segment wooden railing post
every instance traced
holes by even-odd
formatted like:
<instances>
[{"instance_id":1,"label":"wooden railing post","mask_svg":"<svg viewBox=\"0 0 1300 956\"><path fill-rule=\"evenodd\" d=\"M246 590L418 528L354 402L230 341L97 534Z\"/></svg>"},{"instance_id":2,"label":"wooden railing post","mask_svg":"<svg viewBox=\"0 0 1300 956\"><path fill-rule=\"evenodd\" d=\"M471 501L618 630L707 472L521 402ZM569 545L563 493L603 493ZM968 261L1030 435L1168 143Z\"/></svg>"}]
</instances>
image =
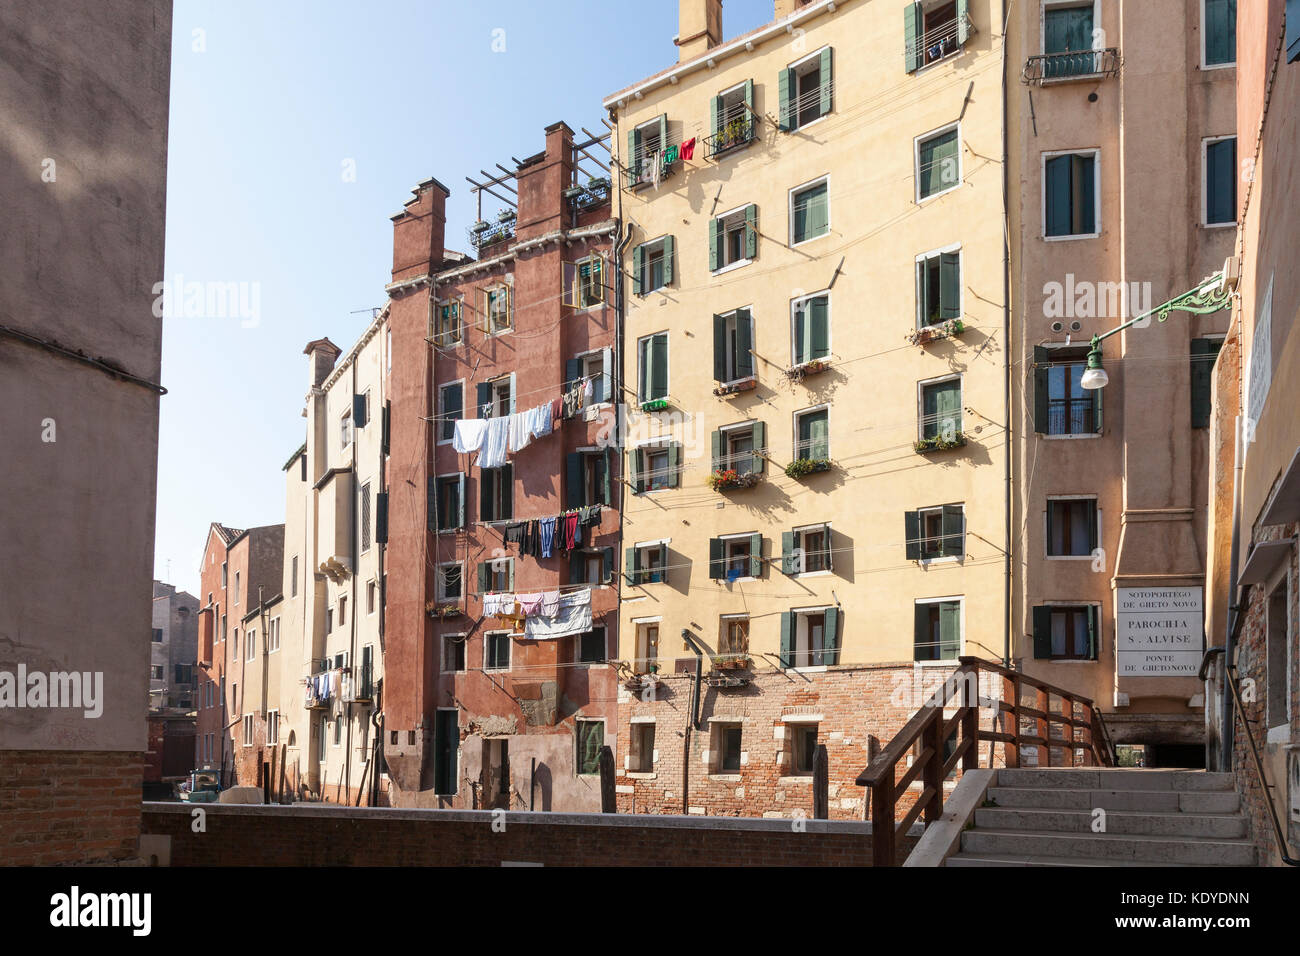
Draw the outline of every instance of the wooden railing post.
<instances>
[{"instance_id":1,"label":"wooden railing post","mask_svg":"<svg viewBox=\"0 0 1300 956\"><path fill-rule=\"evenodd\" d=\"M1005 765L1010 768L1017 768L1021 766L1019 741L1020 737L1019 704L1020 683L1018 675L1004 676L1003 683L1003 693L1004 701L1010 704L1010 710L1004 714L1004 719L1009 719L1011 723L1010 734L1013 740L1004 744Z\"/></svg>"},{"instance_id":2,"label":"wooden railing post","mask_svg":"<svg viewBox=\"0 0 1300 956\"><path fill-rule=\"evenodd\" d=\"M1045 715L1049 714L1050 702L1049 694L1043 687L1035 688L1035 707L1043 716L1035 717L1035 735L1046 742L1040 746L1041 754L1040 766L1051 767L1051 722Z\"/></svg>"},{"instance_id":3,"label":"wooden railing post","mask_svg":"<svg viewBox=\"0 0 1300 956\"><path fill-rule=\"evenodd\" d=\"M963 743L969 741L970 745L963 756L962 766L963 772L978 769L979 765L979 749L978 722L979 710L977 697L975 701L968 703L962 714L961 731L960 736ZM992 765L992 742L990 748L990 768Z\"/></svg>"},{"instance_id":4,"label":"wooden railing post","mask_svg":"<svg viewBox=\"0 0 1300 956\"><path fill-rule=\"evenodd\" d=\"M923 747L928 747L930 753L922 774L923 791L933 788L933 793L924 810L924 818L927 823L937 822L942 814L944 772L944 740L943 735L944 723L942 707L936 707L931 721L924 734Z\"/></svg>"},{"instance_id":5,"label":"wooden railing post","mask_svg":"<svg viewBox=\"0 0 1300 956\"><path fill-rule=\"evenodd\" d=\"M1062 697L1062 714L1065 719L1064 732L1067 746L1065 751L1068 756L1067 766L1072 767L1076 766L1075 739L1075 728L1073 723L1075 710L1074 701L1070 698Z\"/></svg>"},{"instance_id":6,"label":"wooden railing post","mask_svg":"<svg viewBox=\"0 0 1300 956\"><path fill-rule=\"evenodd\" d=\"M879 867L891 867L895 865L895 829L894 770L890 767L890 772L871 787L873 865Z\"/></svg>"}]
</instances>

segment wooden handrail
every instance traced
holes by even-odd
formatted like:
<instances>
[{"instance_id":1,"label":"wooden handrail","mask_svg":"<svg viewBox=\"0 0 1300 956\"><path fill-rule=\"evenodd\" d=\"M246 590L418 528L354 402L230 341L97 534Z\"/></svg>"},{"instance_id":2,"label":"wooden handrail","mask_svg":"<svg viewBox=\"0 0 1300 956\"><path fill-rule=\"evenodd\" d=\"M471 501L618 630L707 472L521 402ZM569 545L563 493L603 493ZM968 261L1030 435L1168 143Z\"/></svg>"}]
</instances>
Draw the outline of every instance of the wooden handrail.
<instances>
[{"instance_id":1,"label":"wooden handrail","mask_svg":"<svg viewBox=\"0 0 1300 956\"><path fill-rule=\"evenodd\" d=\"M1004 766L1019 767L1022 747L1038 747L1044 755L1043 766L1052 766L1052 750L1064 750L1069 755L1067 766L1075 765L1075 753L1082 750L1084 763L1114 766L1114 749L1101 716L1091 699L979 657L961 657L955 670L857 777L856 784L870 789L869 813L872 824L874 866L896 866L898 840L923 813L927 824L938 820L942 813L944 780L960 766L963 772L979 768L980 744L987 742L990 767L997 743L1004 745ZM995 723L1001 730L981 730L978 725L980 672L1002 677L1002 692L999 698L985 702L995 710ZM917 783L922 789L916 802L898 820L898 795ZM1019 703L1023 687L1034 691L1034 707ZM898 767L906 755L916 753L913 763L899 776ZM956 696L956 713L945 720L943 713ZM959 737L951 754L944 754L946 740ZM1022 717L1032 721L1033 733L1024 733L1021 725ZM1051 711L1051 697L1061 700L1061 714ZM1062 726L1064 737L1052 737L1052 726Z\"/></svg>"}]
</instances>

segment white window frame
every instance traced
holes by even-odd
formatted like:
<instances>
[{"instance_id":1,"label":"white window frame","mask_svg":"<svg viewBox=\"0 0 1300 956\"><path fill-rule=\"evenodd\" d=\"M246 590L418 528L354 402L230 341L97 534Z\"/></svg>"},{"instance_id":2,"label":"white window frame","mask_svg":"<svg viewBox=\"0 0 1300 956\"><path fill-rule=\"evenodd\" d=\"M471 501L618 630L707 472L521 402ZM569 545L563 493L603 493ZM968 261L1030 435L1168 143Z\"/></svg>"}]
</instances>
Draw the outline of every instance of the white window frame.
<instances>
[{"instance_id":1,"label":"white window frame","mask_svg":"<svg viewBox=\"0 0 1300 956\"><path fill-rule=\"evenodd\" d=\"M267 711L267 746L274 746L279 744L279 719L280 713L278 709L274 708Z\"/></svg>"},{"instance_id":2,"label":"white window frame","mask_svg":"<svg viewBox=\"0 0 1300 956\"><path fill-rule=\"evenodd\" d=\"M750 264L755 260L750 257L744 256L710 271L712 276L717 276ZM745 228L745 219L743 214L745 210L756 203L746 203L740 206L712 216L710 221L723 220L739 214L741 219L742 228ZM726 245L725 228L722 232L722 244L725 251Z\"/></svg>"},{"instance_id":3,"label":"white window frame","mask_svg":"<svg viewBox=\"0 0 1300 956\"><path fill-rule=\"evenodd\" d=\"M252 713L242 715L241 721L242 725L242 734L243 738L242 747L249 748L253 746L255 735L255 729L253 723L254 717Z\"/></svg>"},{"instance_id":4,"label":"white window frame","mask_svg":"<svg viewBox=\"0 0 1300 956\"><path fill-rule=\"evenodd\" d=\"M1100 147L1084 147L1080 148L1045 151L1040 153L1040 236L1044 242L1060 242L1100 238L1102 234L1102 168ZM1092 154L1094 161L1094 223L1095 231L1091 233L1059 236L1048 236L1046 231L1047 197L1046 164L1049 159L1064 155L1084 155Z\"/></svg>"},{"instance_id":5,"label":"white window frame","mask_svg":"<svg viewBox=\"0 0 1300 956\"><path fill-rule=\"evenodd\" d=\"M633 448L634 453L639 453L644 450L653 453L663 453L665 461L664 471L667 476L669 447L674 439L666 438L655 438L640 443ZM639 492L639 494L651 494L668 492L679 490L669 486L658 488L649 487L648 481L644 491ZM646 475L653 475L656 469L647 467Z\"/></svg>"},{"instance_id":6,"label":"white window frame","mask_svg":"<svg viewBox=\"0 0 1300 956\"><path fill-rule=\"evenodd\" d=\"M839 607L834 604L791 608L792 620L792 626L794 630L791 652L791 661L799 652L799 636L800 622L809 615L824 614L828 611ZM822 673L827 671L830 665L823 664L819 665L811 664L800 666L791 665L785 671L793 671L801 673ZM806 644L809 639L806 623L804 626L804 638ZM812 655L812 650L805 650L805 655ZM809 572L815 575L823 572ZM823 620L823 629L825 624Z\"/></svg>"},{"instance_id":7,"label":"white window frame","mask_svg":"<svg viewBox=\"0 0 1300 956\"><path fill-rule=\"evenodd\" d=\"M938 512L941 516L945 506L958 505L962 510L962 555L945 555L934 557L921 556L918 560L918 564L922 566L952 562L957 563L962 561L965 556L965 542L967 534L967 515L964 502L948 502L950 503L921 507L917 509L919 532L921 536L918 546L922 547L921 543L927 540L924 530L924 521L923 516L928 513Z\"/></svg>"},{"instance_id":8,"label":"white window frame","mask_svg":"<svg viewBox=\"0 0 1300 956\"><path fill-rule=\"evenodd\" d=\"M245 662L251 662L256 660L256 648L257 628L246 628L244 637L245 649Z\"/></svg>"},{"instance_id":9,"label":"white window frame","mask_svg":"<svg viewBox=\"0 0 1300 956\"><path fill-rule=\"evenodd\" d=\"M829 183L831 176L827 173L789 189L787 200L788 228L788 240L790 248L796 248L826 237L830 235L832 231L830 193ZM794 236L794 215L795 197L798 192L812 188L822 183L826 183L826 198L827 220L826 231L815 236L796 242Z\"/></svg>"},{"instance_id":10,"label":"white window frame","mask_svg":"<svg viewBox=\"0 0 1300 956\"><path fill-rule=\"evenodd\" d=\"M340 450L345 451L350 447L355 439L355 431L354 424L352 420L352 409L349 407L342 412L339 419L340 427Z\"/></svg>"},{"instance_id":11,"label":"white window frame","mask_svg":"<svg viewBox=\"0 0 1300 956\"><path fill-rule=\"evenodd\" d=\"M491 673L510 672L513 661L513 643L511 630L498 630L485 631L483 647L483 671ZM489 666L489 660L490 638L502 636L507 637L506 652L506 663L505 667L495 666Z\"/></svg>"},{"instance_id":12,"label":"white window frame","mask_svg":"<svg viewBox=\"0 0 1300 956\"><path fill-rule=\"evenodd\" d=\"M378 583L375 578L370 578L366 583L367 617L376 614L379 606L379 592Z\"/></svg>"},{"instance_id":13,"label":"white window frame","mask_svg":"<svg viewBox=\"0 0 1300 956\"><path fill-rule=\"evenodd\" d=\"M641 359L641 350L655 338L661 335L665 336L666 342L667 368L665 376L665 390L664 399L668 399L672 393L672 383L671 336L667 329L654 332L638 337L637 342L637 350L635 358L637 375L636 390L638 408L641 401L642 383L639 378L642 364ZM658 399L646 399L650 402Z\"/></svg>"},{"instance_id":14,"label":"white window frame","mask_svg":"<svg viewBox=\"0 0 1300 956\"><path fill-rule=\"evenodd\" d=\"M462 345L466 343L464 307L464 297L460 295L451 298L434 300L434 310L431 333L435 348L449 348ZM454 340L449 338L444 344L438 344L443 333L439 331L440 315L442 307L457 304L456 316L457 336Z\"/></svg>"},{"instance_id":15,"label":"white window frame","mask_svg":"<svg viewBox=\"0 0 1300 956\"><path fill-rule=\"evenodd\" d=\"M1203 137L1201 141L1201 205L1200 224L1207 229L1236 228L1237 222L1234 209L1234 219L1225 222L1209 223L1208 218L1208 194L1209 190L1208 175L1208 149L1210 145L1219 143L1228 140L1238 140L1236 133L1221 136ZM1234 180L1239 170L1234 169Z\"/></svg>"},{"instance_id":16,"label":"white window frame","mask_svg":"<svg viewBox=\"0 0 1300 956\"><path fill-rule=\"evenodd\" d=\"M832 110L805 124L793 125L797 120L798 111L796 106L792 111L791 119L792 123L788 132L793 133L807 129L826 119L835 112L834 105L835 101L834 92L834 86L832 85ZM824 50L831 48L831 44L826 44L815 51L788 64L786 68L794 72L794 79L797 81L799 69L808 62L815 59L819 61L819 69L821 55ZM796 81L790 93L792 101L797 104L798 98L798 85ZM834 84L834 77L832 76L831 84Z\"/></svg>"},{"instance_id":17,"label":"white window frame","mask_svg":"<svg viewBox=\"0 0 1300 956\"><path fill-rule=\"evenodd\" d=\"M923 440L925 423L924 418L924 393L927 386L941 384L948 381L958 381L961 395L962 419L963 427L965 423L965 410L964 406L965 396L963 373L958 372L918 381L917 385L916 402L917 419L916 440Z\"/></svg>"},{"instance_id":18,"label":"white window frame","mask_svg":"<svg viewBox=\"0 0 1300 956\"><path fill-rule=\"evenodd\" d=\"M1050 441L1065 440L1071 441L1080 440L1099 439L1103 437L1102 432L1095 431L1091 432L1074 434L1073 433L1051 434L1045 433L1037 434L1037 439ZM1049 343L1043 343L1042 347L1050 350L1065 350L1076 351L1081 347L1086 348L1088 343L1077 343L1053 342ZM1084 358L1080 357L1076 361L1083 362ZM1214 336L1206 335L1204 337L1209 338ZM1076 360L1072 359L1068 360L1072 362Z\"/></svg>"},{"instance_id":19,"label":"white window frame","mask_svg":"<svg viewBox=\"0 0 1300 956\"><path fill-rule=\"evenodd\" d=\"M723 450L722 462L725 468L733 468L735 463L731 461L732 457L729 444L730 432L750 432L751 445L753 445L753 434L754 426L760 422L756 419L750 419L741 422L720 426L718 430L722 434ZM748 454L752 457L764 457L758 454L767 450L754 446Z\"/></svg>"},{"instance_id":20,"label":"white window frame","mask_svg":"<svg viewBox=\"0 0 1300 956\"><path fill-rule=\"evenodd\" d=\"M1290 569L1294 545L1288 555L1265 583L1264 593L1264 622L1266 639L1264 643L1263 654L1265 665L1265 698L1263 712L1266 724L1268 715L1268 696L1272 676L1268 671L1268 606L1272 593L1281 585L1285 585L1286 629L1284 648L1285 685L1284 690L1286 720L1281 724L1266 728L1266 744L1286 744L1290 741L1291 725L1293 718L1292 696L1294 665L1295 626L1294 621L1296 596L1291 581Z\"/></svg>"},{"instance_id":21,"label":"white window frame","mask_svg":"<svg viewBox=\"0 0 1300 956\"><path fill-rule=\"evenodd\" d=\"M486 338L492 338L515 331L515 316L513 296L513 275L503 278L498 281L482 287L484 294L484 300L483 331ZM489 296L494 293L504 292L506 293L508 326L492 331L492 317L489 302Z\"/></svg>"},{"instance_id":22,"label":"white window frame","mask_svg":"<svg viewBox=\"0 0 1300 956\"><path fill-rule=\"evenodd\" d=\"M1057 6L1080 7L1087 5L1087 0L1042 0L1039 12L1039 40L1038 49L1042 55L1047 55L1045 37L1046 12L1048 7ZM1092 50L1104 49L1104 47L1098 47L1098 29L1104 34L1104 29L1101 25L1101 15L1100 0L1092 0L1093 14L1093 27Z\"/></svg>"},{"instance_id":23,"label":"white window frame","mask_svg":"<svg viewBox=\"0 0 1300 956\"><path fill-rule=\"evenodd\" d=\"M833 574L833 549L831 548L832 528L831 522L825 521L795 527L790 530L795 536L795 548L805 555L809 552L803 545L803 533L824 528L827 546L826 552L831 568L814 571L800 570L793 572L792 576L803 577L811 577L828 576Z\"/></svg>"},{"instance_id":24,"label":"white window frame","mask_svg":"<svg viewBox=\"0 0 1300 956\"><path fill-rule=\"evenodd\" d=\"M460 601L465 596L465 583L464 562L460 561L439 562L436 569L435 582L435 589L438 602ZM460 594L453 596L446 594L443 569L457 566L460 570Z\"/></svg>"},{"instance_id":25,"label":"white window frame","mask_svg":"<svg viewBox=\"0 0 1300 956\"><path fill-rule=\"evenodd\" d=\"M281 644L281 617L278 615L270 618L268 632L268 641L267 654L279 652Z\"/></svg>"},{"instance_id":26,"label":"white window frame","mask_svg":"<svg viewBox=\"0 0 1300 956\"><path fill-rule=\"evenodd\" d=\"M958 189L964 184L964 142L961 131L961 121L957 120L943 125L914 137L913 156L914 203L918 206ZM957 179L953 185L922 198L920 192L921 173L920 150L922 143L955 129L956 130L957 152Z\"/></svg>"},{"instance_id":27,"label":"white window frame","mask_svg":"<svg viewBox=\"0 0 1300 956\"><path fill-rule=\"evenodd\" d=\"M822 403L817 405L793 411L791 419L792 431L792 451L794 456L792 460L799 460L799 425L801 417L819 411L826 411L827 430L826 443L828 460L832 458L831 449L830 411L831 403Z\"/></svg>"},{"instance_id":28,"label":"white window frame","mask_svg":"<svg viewBox=\"0 0 1300 956\"><path fill-rule=\"evenodd\" d=\"M610 264L602 254L594 253L574 261L574 288L573 292L574 302L573 307L575 311L582 312L598 309L602 309L609 305L608 301L608 295L610 288L604 281L608 274L607 268ZM582 275L581 268L584 263L600 261L600 272L601 298L597 301L588 305L579 304L582 288Z\"/></svg>"},{"instance_id":29,"label":"white window frame","mask_svg":"<svg viewBox=\"0 0 1300 956\"><path fill-rule=\"evenodd\" d=\"M1199 68L1204 71L1227 69L1235 69L1239 61L1239 51L1234 49L1234 60L1220 64L1207 64L1207 42L1208 33L1206 27L1206 0L1200 0L1199 4L1200 10L1200 29L1199 33L1200 51Z\"/></svg>"},{"instance_id":30,"label":"white window frame","mask_svg":"<svg viewBox=\"0 0 1300 956\"><path fill-rule=\"evenodd\" d=\"M800 305L814 299L822 297L826 297L826 314L827 356L822 359L812 359L808 361L828 361L833 352L832 335L833 322L832 313L833 308L831 290L827 289L802 295L790 300L789 339L791 350L791 367L798 367L809 362L799 362L796 352L798 314Z\"/></svg>"},{"instance_id":31,"label":"white window frame","mask_svg":"<svg viewBox=\"0 0 1300 956\"><path fill-rule=\"evenodd\" d=\"M633 646L632 668L635 673L650 673L649 667L652 663L658 665L661 661L657 642L654 658L649 657L650 649L647 642L644 656L640 656L642 636L642 626L655 625L658 631L662 632L662 616L631 618ZM661 641L663 634L659 633L657 641Z\"/></svg>"},{"instance_id":32,"label":"white window frame","mask_svg":"<svg viewBox=\"0 0 1300 956\"><path fill-rule=\"evenodd\" d=\"M584 777L597 777L599 773L585 774L580 772L581 760L580 748L582 737L578 729L578 724L585 723L598 723L602 725L602 745L610 746L616 758L616 740L611 741L609 734L609 723L607 718L590 716L575 717L574 734L575 776Z\"/></svg>"},{"instance_id":33,"label":"white window frame","mask_svg":"<svg viewBox=\"0 0 1300 956\"><path fill-rule=\"evenodd\" d=\"M915 265L919 265L944 254L956 252L958 256L959 289L958 320L965 316L965 284L964 280L965 264L961 241L918 254L915 258ZM931 327L922 323L921 306L924 298L919 271L914 266L915 298L915 328L919 330Z\"/></svg>"},{"instance_id":34,"label":"white window frame","mask_svg":"<svg viewBox=\"0 0 1300 956\"><path fill-rule=\"evenodd\" d=\"M441 435L441 430L446 418L446 412L444 398L444 390L459 385L461 392L461 418L465 419L467 394L465 378L455 380L439 384L437 389L436 412L438 421L435 435ZM437 438L436 445L451 445L454 441L454 425L453 427L453 437L445 439Z\"/></svg>"},{"instance_id":35,"label":"white window frame","mask_svg":"<svg viewBox=\"0 0 1300 956\"><path fill-rule=\"evenodd\" d=\"M599 356L603 362L605 347L599 347L576 353L573 357L578 364L581 378L594 378L589 371L587 363L592 356ZM612 396L605 396L603 401L593 403L586 408L612 406ZM603 370L602 374L609 374L611 390L613 386L613 368ZM612 366L614 360L614 353L611 347L610 352L610 361ZM592 448L593 451L598 449Z\"/></svg>"},{"instance_id":36,"label":"white window frame","mask_svg":"<svg viewBox=\"0 0 1300 956\"><path fill-rule=\"evenodd\" d=\"M938 597L918 598L913 601L914 605L924 605L957 602L959 606L959 643L956 660L965 655L966 651L965 645L966 635L965 606L964 594ZM955 659L925 660L915 660L915 635L913 635L913 666L939 666L952 667Z\"/></svg>"},{"instance_id":37,"label":"white window frame","mask_svg":"<svg viewBox=\"0 0 1300 956\"><path fill-rule=\"evenodd\" d=\"M742 533L732 533L719 535L718 539L723 542L723 554L722 558L724 574L723 581L726 582L726 568L730 559L727 554L727 542L736 541L744 541L748 546L754 534L762 534L757 530L752 532ZM722 614L720 619L737 618L749 619L752 615L746 613ZM735 578L735 582L745 582L758 580L747 572ZM761 549L757 556L761 562ZM750 557L755 557L751 550Z\"/></svg>"},{"instance_id":38,"label":"white window frame","mask_svg":"<svg viewBox=\"0 0 1300 956\"><path fill-rule=\"evenodd\" d=\"M635 164L639 170L650 152L644 145L647 133L653 133L657 138L659 131L659 116L654 117L633 127L637 134L637 141L643 144L638 155L631 156L629 165ZM639 178L632 188L637 189L650 184L651 178ZM662 153L667 147L667 142L659 142L655 151ZM665 119L665 141L667 137L668 121Z\"/></svg>"},{"instance_id":39,"label":"white window frame","mask_svg":"<svg viewBox=\"0 0 1300 956\"><path fill-rule=\"evenodd\" d=\"M1044 496L1044 504L1042 524L1043 536L1043 556L1049 561L1093 561L1093 554L1077 555L1050 555L1050 506L1053 501L1092 501L1096 503L1095 510L1098 547L1102 549L1103 514L1098 494L1051 494Z\"/></svg>"}]
</instances>

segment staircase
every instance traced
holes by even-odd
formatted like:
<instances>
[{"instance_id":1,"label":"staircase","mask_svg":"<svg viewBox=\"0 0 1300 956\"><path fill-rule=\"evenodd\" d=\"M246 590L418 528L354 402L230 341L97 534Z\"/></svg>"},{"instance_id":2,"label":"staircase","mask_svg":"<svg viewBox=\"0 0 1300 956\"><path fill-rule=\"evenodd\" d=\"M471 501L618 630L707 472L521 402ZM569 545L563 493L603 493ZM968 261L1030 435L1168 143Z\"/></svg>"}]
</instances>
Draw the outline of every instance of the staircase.
<instances>
[{"instance_id":1,"label":"staircase","mask_svg":"<svg viewBox=\"0 0 1300 956\"><path fill-rule=\"evenodd\" d=\"M1189 770L1105 768L999 769L983 803L974 813L974 827L961 833L960 851L947 859L945 866L1255 866L1257 860L1231 774ZM1093 832L1097 808L1104 810L1104 832Z\"/></svg>"}]
</instances>

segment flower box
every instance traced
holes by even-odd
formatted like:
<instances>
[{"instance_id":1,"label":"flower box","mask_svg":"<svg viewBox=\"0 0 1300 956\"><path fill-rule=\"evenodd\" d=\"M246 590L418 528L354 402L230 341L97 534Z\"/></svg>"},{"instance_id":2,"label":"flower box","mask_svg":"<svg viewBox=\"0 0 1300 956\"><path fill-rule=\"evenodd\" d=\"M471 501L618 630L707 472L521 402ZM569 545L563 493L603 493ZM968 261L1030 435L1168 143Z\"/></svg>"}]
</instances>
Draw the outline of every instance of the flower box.
<instances>
[{"instance_id":1,"label":"flower box","mask_svg":"<svg viewBox=\"0 0 1300 956\"><path fill-rule=\"evenodd\" d=\"M498 214L497 218L499 223L506 223L514 221L517 217L516 211L511 209L503 209Z\"/></svg>"},{"instance_id":2,"label":"flower box","mask_svg":"<svg viewBox=\"0 0 1300 956\"><path fill-rule=\"evenodd\" d=\"M830 369L831 365L828 361L819 359L797 365L785 370L787 378L795 382L802 382L807 378Z\"/></svg>"},{"instance_id":3,"label":"flower box","mask_svg":"<svg viewBox=\"0 0 1300 956\"><path fill-rule=\"evenodd\" d=\"M453 604L440 604L435 602L431 602L425 606L427 612L431 617L438 618L449 618L459 616L463 613L459 605Z\"/></svg>"},{"instance_id":4,"label":"flower box","mask_svg":"<svg viewBox=\"0 0 1300 956\"><path fill-rule=\"evenodd\" d=\"M479 233L487 231L491 226L491 224L484 220L478 220L471 227L471 232Z\"/></svg>"},{"instance_id":5,"label":"flower box","mask_svg":"<svg viewBox=\"0 0 1300 956\"><path fill-rule=\"evenodd\" d=\"M762 480L762 475L758 473L741 473L733 469L726 469L711 473L707 480L710 487L716 491L720 491L753 487Z\"/></svg>"},{"instance_id":6,"label":"flower box","mask_svg":"<svg viewBox=\"0 0 1300 956\"><path fill-rule=\"evenodd\" d=\"M785 468L785 474L792 479L797 479L810 474L828 471L832 466L830 459L803 459L795 460Z\"/></svg>"},{"instance_id":7,"label":"flower box","mask_svg":"<svg viewBox=\"0 0 1300 956\"><path fill-rule=\"evenodd\" d=\"M919 454L924 454L934 451L938 451L962 447L968 443L965 434L958 431L954 438L946 440L940 436L927 439L918 439L914 445L914 451Z\"/></svg>"},{"instance_id":8,"label":"flower box","mask_svg":"<svg viewBox=\"0 0 1300 956\"><path fill-rule=\"evenodd\" d=\"M665 398L642 402L640 408L642 412L653 412L663 410L669 408L669 400Z\"/></svg>"},{"instance_id":9,"label":"flower box","mask_svg":"<svg viewBox=\"0 0 1300 956\"><path fill-rule=\"evenodd\" d=\"M964 323L961 319L952 319L915 330L906 336L907 340L914 345L925 345L931 342L958 336L966 330Z\"/></svg>"},{"instance_id":10,"label":"flower box","mask_svg":"<svg viewBox=\"0 0 1300 956\"><path fill-rule=\"evenodd\" d=\"M749 378L734 382L717 385L713 390L714 396L723 397L728 396L752 390L756 388L757 384L756 378Z\"/></svg>"},{"instance_id":11,"label":"flower box","mask_svg":"<svg viewBox=\"0 0 1300 956\"><path fill-rule=\"evenodd\" d=\"M733 655L720 655L713 658L712 663L714 668L720 670L737 670L749 667L751 663L751 658L746 654L735 654Z\"/></svg>"}]
</instances>

